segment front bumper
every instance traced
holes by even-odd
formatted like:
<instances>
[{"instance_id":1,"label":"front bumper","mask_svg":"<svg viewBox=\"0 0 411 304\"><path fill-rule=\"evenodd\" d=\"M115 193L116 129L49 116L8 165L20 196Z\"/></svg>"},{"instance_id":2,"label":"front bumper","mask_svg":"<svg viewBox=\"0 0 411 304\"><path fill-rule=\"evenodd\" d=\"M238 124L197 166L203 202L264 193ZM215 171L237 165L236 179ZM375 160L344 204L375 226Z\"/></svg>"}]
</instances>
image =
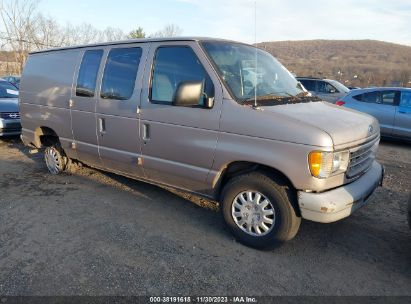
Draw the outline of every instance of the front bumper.
<instances>
[{"instance_id":1,"label":"front bumper","mask_svg":"<svg viewBox=\"0 0 411 304\"><path fill-rule=\"evenodd\" d=\"M0 117L0 136L10 136L17 135L21 134L21 123L20 119L1 119Z\"/></svg>"},{"instance_id":2,"label":"front bumper","mask_svg":"<svg viewBox=\"0 0 411 304\"><path fill-rule=\"evenodd\" d=\"M309 193L301 191L298 192L298 199L302 217L305 219L317 222L326 223L334 222L350 216L353 212L365 205L377 187L382 184L384 176L384 169L380 164L374 161L370 169L360 178L354 182L326 192L320 193Z\"/></svg>"}]
</instances>

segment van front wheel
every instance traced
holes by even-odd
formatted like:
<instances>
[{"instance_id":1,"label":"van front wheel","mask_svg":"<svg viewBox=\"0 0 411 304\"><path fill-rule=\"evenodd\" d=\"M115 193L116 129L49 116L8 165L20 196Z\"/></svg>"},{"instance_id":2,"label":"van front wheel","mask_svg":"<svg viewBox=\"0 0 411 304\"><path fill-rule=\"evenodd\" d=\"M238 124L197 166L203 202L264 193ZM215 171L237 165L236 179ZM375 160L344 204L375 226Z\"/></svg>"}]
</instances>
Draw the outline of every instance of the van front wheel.
<instances>
[{"instance_id":1,"label":"van front wheel","mask_svg":"<svg viewBox=\"0 0 411 304\"><path fill-rule=\"evenodd\" d=\"M301 218L297 216L292 200L295 199L292 188L280 179L273 178L263 173L257 172L247 174L235 177L227 183L223 191L222 198L222 206L221 210L225 221L233 234L238 241L248 246L259 248L272 247L281 243L292 239L297 233L301 222Z\"/></svg>"},{"instance_id":2,"label":"van front wheel","mask_svg":"<svg viewBox=\"0 0 411 304\"><path fill-rule=\"evenodd\" d=\"M61 148L56 145L52 145L52 146L47 147L44 152L44 156L46 164L48 170L51 174L56 175L61 173L65 170L68 160Z\"/></svg>"}]
</instances>

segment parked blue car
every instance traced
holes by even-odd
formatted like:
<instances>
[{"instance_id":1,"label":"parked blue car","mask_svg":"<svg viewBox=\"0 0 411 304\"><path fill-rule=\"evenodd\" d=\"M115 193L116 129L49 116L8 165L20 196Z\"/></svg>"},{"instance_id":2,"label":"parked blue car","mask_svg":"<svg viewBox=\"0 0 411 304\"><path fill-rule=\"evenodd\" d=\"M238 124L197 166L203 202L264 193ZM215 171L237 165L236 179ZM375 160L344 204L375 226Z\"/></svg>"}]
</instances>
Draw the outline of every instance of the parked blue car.
<instances>
[{"instance_id":1,"label":"parked blue car","mask_svg":"<svg viewBox=\"0 0 411 304\"><path fill-rule=\"evenodd\" d=\"M336 105L351 108L371 115L378 119L381 127L381 134L386 137L396 138L411 141L411 88L385 88L371 88L354 90L336 102Z\"/></svg>"}]
</instances>

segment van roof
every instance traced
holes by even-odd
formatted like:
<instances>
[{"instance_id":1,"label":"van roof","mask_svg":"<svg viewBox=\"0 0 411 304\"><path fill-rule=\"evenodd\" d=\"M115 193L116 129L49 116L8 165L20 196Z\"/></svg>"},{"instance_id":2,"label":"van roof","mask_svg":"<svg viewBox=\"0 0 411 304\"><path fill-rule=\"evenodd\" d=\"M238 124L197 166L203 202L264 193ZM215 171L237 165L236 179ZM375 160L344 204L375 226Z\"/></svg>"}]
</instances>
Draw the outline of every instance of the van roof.
<instances>
[{"instance_id":1,"label":"van roof","mask_svg":"<svg viewBox=\"0 0 411 304\"><path fill-rule=\"evenodd\" d=\"M30 54L34 54L50 52L56 51L76 49L83 48L103 46L118 45L122 44L143 43L157 42L178 41L222 41L227 42L242 43L240 42L224 39L204 37L167 37L165 38L151 38L137 39L133 39L118 41L106 42L90 44L64 47L54 48L38 51L29 52Z\"/></svg>"}]
</instances>

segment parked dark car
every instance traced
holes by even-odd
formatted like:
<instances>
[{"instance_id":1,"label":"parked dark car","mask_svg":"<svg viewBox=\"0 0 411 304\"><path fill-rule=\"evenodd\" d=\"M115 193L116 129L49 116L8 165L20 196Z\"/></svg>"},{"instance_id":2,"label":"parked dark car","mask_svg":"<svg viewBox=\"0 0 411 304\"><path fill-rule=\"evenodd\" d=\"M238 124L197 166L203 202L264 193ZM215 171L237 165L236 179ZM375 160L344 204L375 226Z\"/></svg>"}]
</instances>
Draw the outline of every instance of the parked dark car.
<instances>
[{"instance_id":1,"label":"parked dark car","mask_svg":"<svg viewBox=\"0 0 411 304\"><path fill-rule=\"evenodd\" d=\"M4 80L9 82L15 86L18 90L20 85L20 81L21 77L19 76L6 76L2 78Z\"/></svg>"},{"instance_id":2,"label":"parked dark car","mask_svg":"<svg viewBox=\"0 0 411 304\"><path fill-rule=\"evenodd\" d=\"M310 92L314 95L317 96L323 100L329 102L334 103L340 98L346 95L350 90L345 86L339 82L335 80L306 77L297 77L297 80L304 86L306 90Z\"/></svg>"},{"instance_id":3,"label":"parked dark car","mask_svg":"<svg viewBox=\"0 0 411 304\"><path fill-rule=\"evenodd\" d=\"M411 141L411 88L391 88L383 87L381 88L370 88L350 91L350 93L336 102L337 105L354 109L371 115L375 117L379 120L381 129L381 134L386 137L391 137Z\"/></svg>"},{"instance_id":4,"label":"parked dark car","mask_svg":"<svg viewBox=\"0 0 411 304\"><path fill-rule=\"evenodd\" d=\"M6 136L19 135L21 132L21 127L19 110L18 101L18 94L17 88L10 83L6 81L0 81L0 136Z\"/></svg>"}]
</instances>

